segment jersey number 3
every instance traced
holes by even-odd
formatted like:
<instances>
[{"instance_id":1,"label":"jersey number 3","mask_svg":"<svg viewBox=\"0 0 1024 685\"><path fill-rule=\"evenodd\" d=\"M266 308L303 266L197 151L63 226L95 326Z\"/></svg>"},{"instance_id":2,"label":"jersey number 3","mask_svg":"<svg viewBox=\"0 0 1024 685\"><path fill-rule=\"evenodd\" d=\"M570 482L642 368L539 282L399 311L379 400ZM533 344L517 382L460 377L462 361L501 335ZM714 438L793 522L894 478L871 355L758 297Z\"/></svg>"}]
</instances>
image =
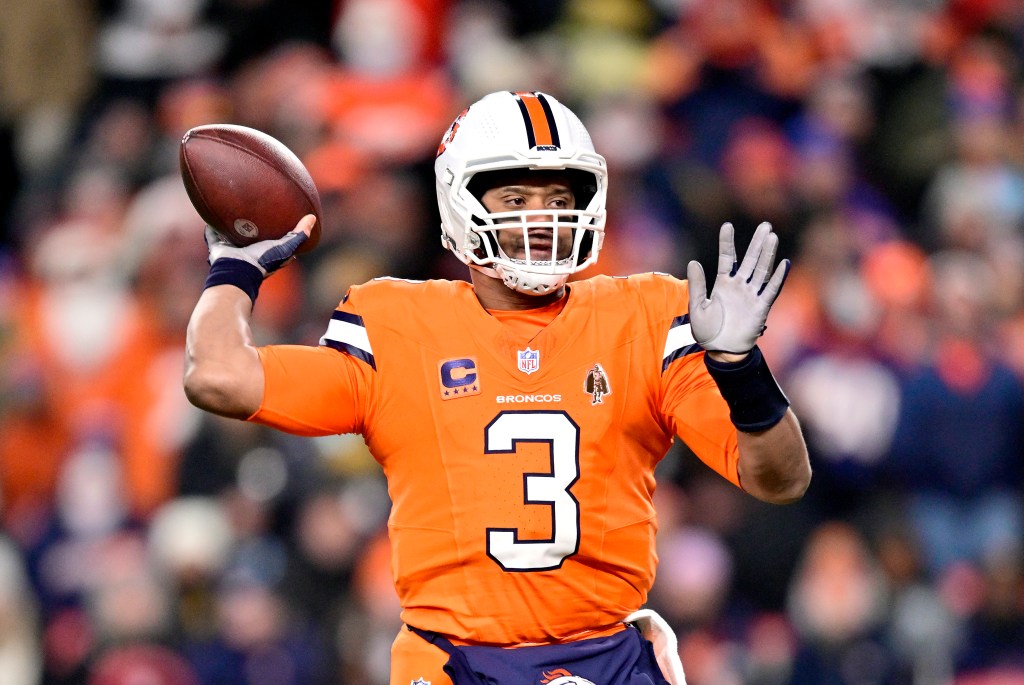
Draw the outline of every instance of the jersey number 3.
<instances>
[{"instance_id":1,"label":"jersey number 3","mask_svg":"<svg viewBox=\"0 0 1024 685\"><path fill-rule=\"evenodd\" d=\"M579 503L569 490L579 477L579 428L565 412L511 411L500 413L485 429L485 452L489 455L514 455L518 442L546 443L549 448L551 467L548 473L523 473L524 504L548 504L551 509L551 538L546 540L520 540L518 528L487 528L487 552L505 571L539 571L559 568L564 560L578 551L580 541L579 518Z\"/></svg>"}]
</instances>

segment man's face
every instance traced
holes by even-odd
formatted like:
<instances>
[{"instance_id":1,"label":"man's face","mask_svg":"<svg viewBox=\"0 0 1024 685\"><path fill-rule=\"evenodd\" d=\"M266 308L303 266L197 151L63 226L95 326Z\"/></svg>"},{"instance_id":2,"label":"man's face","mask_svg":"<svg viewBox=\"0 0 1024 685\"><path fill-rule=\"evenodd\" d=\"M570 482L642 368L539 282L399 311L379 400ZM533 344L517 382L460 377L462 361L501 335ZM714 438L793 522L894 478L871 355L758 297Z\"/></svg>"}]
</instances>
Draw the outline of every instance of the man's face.
<instances>
[{"instance_id":1,"label":"man's face","mask_svg":"<svg viewBox=\"0 0 1024 685\"><path fill-rule=\"evenodd\" d=\"M575 208L575 197L571 189L567 175L557 172L535 172L525 171L520 174L505 176L492 187L484 192L481 198L482 203L489 212L531 211L536 210L535 214L528 214L526 220L528 224L532 222L539 225L527 229L530 251L530 260L535 261L552 261L553 232L551 225L555 219L552 210L570 210ZM496 231L499 246L509 258L523 260L527 258L524 232L520 225L513 228ZM557 253L555 260L566 259L572 252L573 233L571 228L567 225L558 229Z\"/></svg>"}]
</instances>

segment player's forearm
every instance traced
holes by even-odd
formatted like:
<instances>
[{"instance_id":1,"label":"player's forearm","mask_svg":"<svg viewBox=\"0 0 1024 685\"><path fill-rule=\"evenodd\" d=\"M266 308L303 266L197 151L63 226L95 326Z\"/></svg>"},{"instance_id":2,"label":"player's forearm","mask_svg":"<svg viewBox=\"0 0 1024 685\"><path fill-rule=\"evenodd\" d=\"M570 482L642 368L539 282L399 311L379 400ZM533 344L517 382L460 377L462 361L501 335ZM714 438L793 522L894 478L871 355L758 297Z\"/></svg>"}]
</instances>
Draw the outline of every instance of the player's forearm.
<instances>
[{"instance_id":1,"label":"player's forearm","mask_svg":"<svg viewBox=\"0 0 1024 685\"><path fill-rule=\"evenodd\" d=\"M252 415L260 406L263 392L263 371L251 334L249 319L252 303L248 296L236 287L225 285L208 288L204 291L193 313L187 330L184 387L188 399L197 407L224 416L243 419Z\"/></svg>"},{"instance_id":2,"label":"player's forearm","mask_svg":"<svg viewBox=\"0 0 1024 685\"><path fill-rule=\"evenodd\" d=\"M777 504L791 503L801 498L809 485L811 477L811 469L805 443L795 414L789 409L781 420L769 429L756 432L738 431L740 481L745 491L764 501Z\"/></svg>"}]
</instances>

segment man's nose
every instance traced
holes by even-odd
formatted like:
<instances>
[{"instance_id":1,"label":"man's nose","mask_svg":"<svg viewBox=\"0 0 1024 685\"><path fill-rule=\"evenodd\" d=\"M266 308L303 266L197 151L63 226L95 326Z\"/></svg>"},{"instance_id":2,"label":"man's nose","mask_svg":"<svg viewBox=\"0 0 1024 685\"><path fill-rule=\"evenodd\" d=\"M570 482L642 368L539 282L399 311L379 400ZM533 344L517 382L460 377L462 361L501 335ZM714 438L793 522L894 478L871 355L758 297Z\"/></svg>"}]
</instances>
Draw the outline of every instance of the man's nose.
<instances>
[{"instance_id":1,"label":"man's nose","mask_svg":"<svg viewBox=\"0 0 1024 685\"><path fill-rule=\"evenodd\" d=\"M542 221L551 222L553 214L551 210L545 206L543 200L537 200L527 202L526 211L530 213L527 215L526 219L533 222Z\"/></svg>"}]
</instances>

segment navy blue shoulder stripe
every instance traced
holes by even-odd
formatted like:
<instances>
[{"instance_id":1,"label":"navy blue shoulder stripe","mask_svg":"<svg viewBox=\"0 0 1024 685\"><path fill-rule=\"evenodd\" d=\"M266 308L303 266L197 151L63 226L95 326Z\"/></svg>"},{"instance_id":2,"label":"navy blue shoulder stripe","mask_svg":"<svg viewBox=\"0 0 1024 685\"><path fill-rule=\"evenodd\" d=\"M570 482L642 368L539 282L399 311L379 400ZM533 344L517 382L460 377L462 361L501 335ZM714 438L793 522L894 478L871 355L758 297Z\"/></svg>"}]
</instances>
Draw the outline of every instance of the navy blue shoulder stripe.
<instances>
[{"instance_id":1,"label":"navy blue shoulder stripe","mask_svg":"<svg viewBox=\"0 0 1024 685\"><path fill-rule=\"evenodd\" d=\"M689 314L674 317L667 335L663 355L662 372L664 372L672 362L687 355L702 351L703 349L695 340L692 335Z\"/></svg>"},{"instance_id":2,"label":"navy blue shoulder stripe","mask_svg":"<svg viewBox=\"0 0 1024 685\"><path fill-rule=\"evenodd\" d=\"M333 314L327 330L320 340L320 345L326 346L339 350L364 361L376 371L376 366L371 344L367 335L363 319L358 315L336 310Z\"/></svg>"}]
</instances>

